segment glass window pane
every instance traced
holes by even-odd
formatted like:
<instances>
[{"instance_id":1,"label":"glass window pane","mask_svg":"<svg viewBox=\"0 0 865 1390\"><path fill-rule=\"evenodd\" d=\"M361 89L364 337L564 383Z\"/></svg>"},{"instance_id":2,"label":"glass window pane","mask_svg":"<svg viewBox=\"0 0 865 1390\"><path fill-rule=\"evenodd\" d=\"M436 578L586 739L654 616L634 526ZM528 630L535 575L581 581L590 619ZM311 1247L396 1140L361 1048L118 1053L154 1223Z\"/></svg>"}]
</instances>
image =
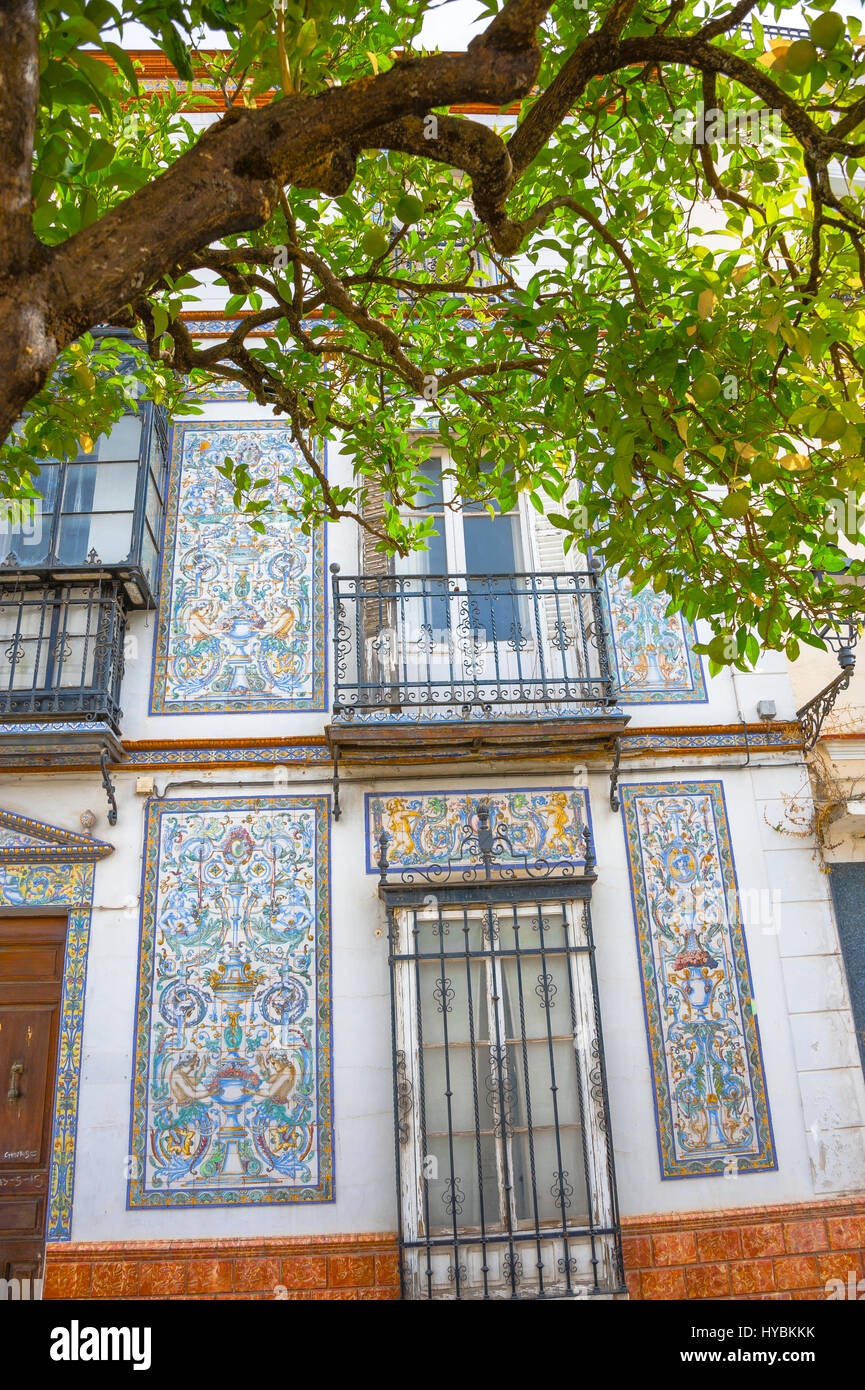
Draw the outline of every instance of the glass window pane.
<instances>
[{"instance_id":1,"label":"glass window pane","mask_svg":"<svg viewBox=\"0 0 865 1390\"><path fill-rule=\"evenodd\" d=\"M485 1229L489 1231L502 1228L504 1216L499 1208L495 1140L490 1134L479 1137L455 1137L449 1144L446 1136L431 1138L428 1143L429 1155L436 1161L433 1170L438 1176L427 1181L431 1235L453 1230L454 1218L460 1231L480 1227L482 1202ZM453 1171L451 1165L451 1144L453 1153Z\"/></svg>"},{"instance_id":2,"label":"glass window pane","mask_svg":"<svg viewBox=\"0 0 865 1390\"><path fill-rule=\"evenodd\" d=\"M527 1126L529 1110L534 1126L551 1126L555 1124L556 1106L559 1125L579 1125L576 1054L573 1041L555 1041L552 1045L552 1063L550 1057L550 1047L546 1041L527 1042L524 1054L522 1046L514 1045L508 1048L508 1063L512 1086L511 1111L513 1124L518 1128Z\"/></svg>"},{"instance_id":3,"label":"glass window pane","mask_svg":"<svg viewBox=\"0 0 865 1390\"><path fill-rule=\"evenodd\" d=\"M0 562L13 551L22 566L43 564L50 554L53 511L59 473L58 465L44 465L41 470L34 471L33 483L39 495L33 498L24 498L19 501L0 499Z\"/></svg>"},{"instance_id":4,"label":"glass window pane","mask_svg":"<svg viewBox=\"0 0 865 1390\"><path fill-rule=\"evenodd\" d=\"M43 512L49 512L54 511L60 470L56 464L45 464L38 472L33 474L33 482L35 488L42 498Z\"/></svg>"},{"instance_id":5,"label":"glass window pane","mask_svg":"<svg viewBox=\"0 0 865 1390\"><path fill-rule=\"evenodd\" d=\"M154 536L160 536L162 528L163 506L162 499L159 493L157 485L151 472L148 479L148 486L146 502L146 513L147 521Z\"/></svg>"},{"instance_id":6,"label":"glass window pane","mask_svg":"<svg viewBox=\"0 0 865 1390\"><path fill-rule=\"evenodd\" d=\"M152 592L156 592L158 581L158 565L159 555L158 550L148 531L145 528L141 551L141 565Z\"/></svg>"},{"instance_id":7,"label":"glass window pane","mask_svg":"<svg viewBox=\"0 0 865 1390\"><path fill-rule=\"evenodd\" d=\"M465 499L462 504L462 511L467 512L475 512L479 511L488 516L486 510L487 502L478 500ZM496 466L492 460L479 463L478 471L481 476L481 485L484 485L483 479L484 475L491 474ZM499 504L494 499L490 499L490 503L496 512L500 511Z\"/></svg>"},{"instance_id":8,"label":"glass window pane","mask_svg":"<svg viewBox=\"0 0 865 1390\"><path fill-rule=\"evenodd\" d=\"M134 461L102 464L76 464L68 466L62 511L69 512L131 511L134 506L137 475L137 465Z\"/></svg>"},{"instance_id":9,"label":"glass window pane","mask_svg":"<svg viewBox=\"0 0 865 1390\"><path fill-rule=\"evenodd\" d=\"M58 558L62 564L73 565L85 563L89 552L94 548L100 560L106 564L122 563L129 555L132 531L132 513L128 512L75 516L65 516L61 518Z\"/></svg>"},{"instance_id":10,"label":"glass window pane","mask_svg":"<svg viewBox=\"0 0 865 1390\"><path fill-rule=\"evenodd\" d=\"M447 1047L428 1047L424 1049L424 1100L427 1136L448 1132L448 1098L446 1092L450 1090L450 1109L452 1130L474 1133L475 1125L474 1112L476 1098L481 1131L493 1131L493 1114L490 1107L487 1084L490 1072L488 1046L475 1046L475 1070L473 1079L472 1052L470 1046L451 1044Z\"/></svg>"},{"instance_id":11,"label":"glass window pane","mask_svg":"<svg viewBox=\"0 0 865 1390\"><path fill-rule=\"evenodd\" d=\"M141 418L137 414L123 416L115 424L107 435L100 436L96 443L96 455L101 460L138 460L140 451L141 431Z\"/></svg>"},{"instance_id":12,"label":"glass window pane","mask_svg":"<svg viewBox=\"0 0 865 1390\"><path fill-rule=\"evenodd\" d=\"M474 576L492 576L467 585L470 630L484 632L488 639L503 643L525 636L531 637L526 603L514 594L512 576L521 569L518 515L510 514L503 517L463 516L467 573Z\"/></svg>"},{"instance_id":13,"label":"glass window pane","mask_svg":"<svg viewBox=\"0 0 865 1390\"><path fill-rule=\"evenodd\" d=\"M554 1036L572 1035L572 1025L566 961L562 955L525 956L521 954L519 968L522 990L522 1008L527 1038L546 1038L549 1032ZM509 1037L515 1037L520 1031L520 998L517 962L513 957L497 962L504 989L504 1002L506 1025ZM523 947L530 943L520 941Z\"/></svg>"},{"instance_id":14,"label":"glass window pane","mask_svg":"<svg viewBox=\"0 0 865 1390\"><path fill-rule=\"evenodd\" d=\"M514 1197L518 1221L534 1221L534 1213L531 1192L531 1164L533 1155L539 1219L543 1222L561 1224L564 1207L564 1220L570 1225L584 1224L587 1219L587 1208L585 1170L579 1128L562 1126L557 1137L554 1129L536 1129L533 1134L532 1155L527 1134L517 1134L512 1139Z\"/></svg>"},{"instance_id":15,"label":"glass window pane","mask_svg":"<svg viewBox=\"0 0 865 1390\"><path fill-rule=\"evenodd\" d=\"M428 550L414 551L399 562L397 573L417 579L408 588L409 597L399 598L397 606L397 621L404 642L412 643L420 640L422 627L443 634L447 627L447 608L446 585L431 577L447 575L448 570L444 537L439 533L427 540Z\"/></svg>"},{"instance_id":16,"label":"glass window pane","mask_svg":"<svg viewBox=\"0 0 865 1390\"><path fill-rule=\"evenodd\" d=\"M444 1042L445 1012L449 1043L468 1042L470 1036L469 1019L469 993L464 960L454 957L445 960L444 968L433 962L423 962L420 967L420 996L424 1043L439 1044ZM484 962L472 961L471 966L471 999L474 1036L476 1040L489 1037L488 1025L485 966Z\"/></svg>"},{"instance_id":17,"label":"glass window pane","mask_svg":"<svg viewBox=\"0 0 865 1390\"><path fill-rule=\"evenodd\" d=\"M50 545L52 517L50 512L46 514L43 510L41 499L6 500L0 501L0 561L13 552L22 566L37 565L44 562L48 556Z\"/></svg>"},{"instance_id":18,"label":"glass window pane","mask_svg":"<svg viewBox=\"0 0 865 1390\"><path fill-rule=\"evenodd\" d=\"M438 954L442 947L445 954L482 951L484 944L481 919L473 908L463 912L442 913L441 921L435 907L418 911L412 924L417 928L416 938L418 946L409 948L425 955ZM456 856L459 846L458 830L443 825L429 846L437 862L445 850L451 855ZM409 941L415 941L415 932L411 931ZM452 963L448 962L446 969L452 969Z\"/></svg>"},{"instance_id":19,"label":"glass window pane","mask_svg":"<svg viewBox=\"0 0 865 1390\"><path fill-rule=\"evenodd\" d=\"M519 517L513 512L505 516L467 515L463 517L467 573L474 574L513 574L521 569L521 548L519 542Z\"/></svg>"},{"instance_id":20,"label":"glass window pane","mask_svg":"<svg viewBox=\"0 0 865 1390\"><path fill-rule=\"evenodd\" d=\"M162 444L162 439L158 426L154 420L151 430L148 464L149 468L157 483L160 493L164 496L165 488L167 461L166 454Z\"/></svg>"},{"instance_id":21,"label":"glass window pane","mask_svg":"<svg viewBox=\"0 0 865 1390\"><path fill-rule=\"evenodd\" d=\"M439 512L443 509L443 493L442 464L441 457L436 456L428 459L421 464L417 470L428 482L430 486L430 491L419 492L416 497L415 508L422 509L425 513L430 511Z\"/></svg>"}]
</instances>

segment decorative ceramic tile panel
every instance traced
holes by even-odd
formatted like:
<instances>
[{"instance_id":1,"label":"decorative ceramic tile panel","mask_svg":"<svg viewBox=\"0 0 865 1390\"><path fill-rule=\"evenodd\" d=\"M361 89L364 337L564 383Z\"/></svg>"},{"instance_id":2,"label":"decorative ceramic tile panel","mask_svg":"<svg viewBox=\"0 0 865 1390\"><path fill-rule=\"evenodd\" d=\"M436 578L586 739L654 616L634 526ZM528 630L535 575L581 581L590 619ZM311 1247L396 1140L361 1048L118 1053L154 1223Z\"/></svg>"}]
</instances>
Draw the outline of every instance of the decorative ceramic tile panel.
<instances>
[{"instance_id":1,"label":"decorative ceramic tile panel","mask_svg":"<svg viewBox=\"0 0 865 1390\"><path fill-rule=\"evenodd\" d=\"M0 810L0 864L8 865L14 862L38 863L42 866L49 862L59 862L66 866L74 862L90 862L111 852L112 846L89 836L74 832L4 810Z\"/></svg>"},{"instance_id":2,"label":"decorative ceramic tile panel","mask_svg":"<svg viewBox=\"0 0 865 1390\"><path fill-rule=\"evenodd\" d=\"M174 429L155 645L151 714L193 714L324 710L326 706L326 621L324 537L320 527L310 538L277 508L263 515L264 534L257 533L234 507L232 486L216 471L227 456L246 463L253 478L267 478L275 504L297 501L292 487L278 480L296 464L296 451L283 424L210 422L178 425Z\"/></svg>"},{"instance_id":3,"label":"decorative ceramic tile panel","mask_svg":"<svg viewBox=\"0 0 865 1390\"><path fill-rule=\"evenodd\" d=\"M612 640L614 673L619 685L619 704L701 703L707 700L705 683L700 657L692 650L696 631L680 614L667 615L668 597L648 587L635 595L629 577L619 575L613 569L604 572L604 590Z\"/></svg>"},{"instance_id":4,"label":"decorative ceramic tile panel","mask_svg":"<svg viewBox=\"0 0 865 1390\"><path fill-rule=\"evenodd\" d=\"M0 849L0 909L63 909L67 914L67 923L50 1164L47 1233L48 1240L69 1241L71 1236L78 1106L83 1039L83 1019L87 960L95 861L113 852L109 844L0 810L0 828L6 837ZM70 862L44 862L41 855L55 856L67 843ZM89 862L82 862L85 847Z\"/></svg>"},{"instance_id":5,"label":"decorative ceramic tile panel","mask_svg":"<svg viewBox=\"0 0 865 1390\"><path fill-rule=\"evenodd\" d=\"M25 834L7 827L0 826L0 848L7 849L29 849L45 844L46 842L34 836Z\"/></svg>"},{"instance_id":6,"label":"decorative ceramic tile panel","mask_svg":"<svg viewBox=\"0 0 865 1390\"><path fill-rule=\"evenodd\" d=\"M123 768L159 765L179 766L216 764L261 765L271 769L274 787L277 791L291 780L288 764L330 764L332 757L326 745L311 741L290 746L283 744L255 744L251 741L241 742L233 746L216 741L208 747L197 747L175 742L164 746L151 744L147 746L128 745L124 751Z\"/></svg>"},{"instance_id":7,"label":"decorative ceramic tile panel","mask_svg":"<svg viewBox=\"0 0 865 1390\"><path fill-rule=\"evenodd\" d=\"M751 982L722 785L719 781L624 786L620 788L629 862L653 1082L662 1179L773 1169L777 1167Z\"/></svg>"},{"instance_id":8,"label":"decorative ceramic tile panel","mask_svg":"<svg viewBox=\"0 0 865 1390\"><path fill-rule=\"evenodd\" d=\"M140 971L132 1099L130 1207L218 1206L328 1201L333 1199L331 1082L328 804L325 796L154 802L148 806L142 903Z\"/></svg>"},{"instance_id":9,"label":"decorative ceramic tile panel","mask_svg":"<svg viewBox=\"0 0 865 1390\"><path fill-rule=\"evenodd\" d=\"M585 863L584 827L591 824L587 790L564 787L547 788L503 789L425 793L394 792L384 796L366 794L367 872L377 872L378 838L384 830L390 837L387 849L389 867L394 871L439 865L465 866L474 861L461 850L462 842L477 831L477 804L483 799L491 803L491 831L504 830L515 856L502 858L501 863L515 863L525 854L530 861Z\"/></svg>"}]
</instances>

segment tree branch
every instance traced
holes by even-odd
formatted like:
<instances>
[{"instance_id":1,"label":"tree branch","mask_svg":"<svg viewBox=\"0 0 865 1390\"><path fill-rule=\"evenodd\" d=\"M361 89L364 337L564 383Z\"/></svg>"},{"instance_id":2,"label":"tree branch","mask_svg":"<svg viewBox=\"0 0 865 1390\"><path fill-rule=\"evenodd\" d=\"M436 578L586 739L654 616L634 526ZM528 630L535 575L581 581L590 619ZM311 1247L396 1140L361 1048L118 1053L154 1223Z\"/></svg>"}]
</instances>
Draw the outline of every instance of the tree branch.
<instances>
[{"instance_id":1,"label":"tree branch","mask_svg":"<svg viewBox=\"0 0 865 1390\"><path fill-rule=\"evenodd\" d=\"M39 91L39 20L36 0L5 0L0 7L0 158L0 275L14 276L32 264L38 243L32 231L31 210L32 163Z\"/></svg>"}]
</instances>

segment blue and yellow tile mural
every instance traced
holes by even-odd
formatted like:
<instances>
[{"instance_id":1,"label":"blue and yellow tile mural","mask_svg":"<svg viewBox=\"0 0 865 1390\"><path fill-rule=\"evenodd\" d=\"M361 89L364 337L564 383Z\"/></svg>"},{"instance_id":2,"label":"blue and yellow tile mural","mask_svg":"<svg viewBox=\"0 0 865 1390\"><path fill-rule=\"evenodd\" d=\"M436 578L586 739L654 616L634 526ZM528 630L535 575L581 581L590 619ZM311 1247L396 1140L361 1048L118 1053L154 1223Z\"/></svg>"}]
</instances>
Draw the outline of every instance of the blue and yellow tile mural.
<instances>
[{"instance_id":1,"label":"blue and yellow tile mural","mask_svg":"<svg viewBox=\"0 0 865 1390\"><path fill-rule=\"evenodd\" d=\"M701 703L708 699L700 657L693 649L695 634L694 627L679 614L667 615L668 597L648 587L635 595L629 578L612 569L604 572L604 592L612 641L612 658L620 704Z\"/></svg>"},{"instance_id":2,"label":"blue and yellow tile mural","mask_svg":"<svg viewBox=\"0 0 865 1390\"><path fill-rule=\"evenodd\" d=\"M367 872L375 872L379 837L384 831L390 836L387 849L389 867L396 872L421 867L446 866L461 867L473 862L461 849L466 839L477 832L477 804L483 800L490 802L490 823L493 834L502 829L514 851L514 858L503 857L501 863L518 862L525 855L529 861L585 863L584 827L591 825L587 790L570 787L538 788L447 791L428 793L402 792L366 796L367 852Z\"/></svg>"},{"instance_id":3,"label":"blue and yellow tile mural","mask_svg":"<svg viewBox=\"0 0 865 1390\"><path fill-rule=\"evenodd\" d=\"M298 502L291 483L279 480L290 474L298 459L287 428L281 423L210 422L178 425L174 430L154 655L151 714L185 714L314 711L326 708L326 613L324 537L320 528L310 537L280 507ZM274 508L262 514L263 533L255 530L233 504L233 486L217 472L227 456L246 464L252 479L267 478Z\"/></svg>"},{"instance_id":4,"label":"blue and yellow tile mural","mask_svg":"<svg viewBox=\"0 0 865 1390\"><path fill-rule=\"evenodd\" d=\"M113 852L110 844L0 809L0 909L66 912L67 923L50 1162L47 1238L54 1241L70 1241L74 1189L85 993L95 862Z\"/></svg>"},{"instance_id":5,"label":"blue and yellow tile mural","mask_svg":"<svg viewBox=\"0 0 865 1390\"><path fill-rule=\"evenodd\" d=\"M753 994L722 785L716 781L624 786L620 788L628 855L653 1083L662 1179L768 1170L777 1167Z\"/></svg>"},{"instance_id":6,"label":"blue and yellow tile mural","mask_svg":"<svg viewBox=\"0 0 865 1390\"><path fill-rule=\"evenodd\" d=\"M331 1068L328 803L323 795L149 803L146 826L139 986L133 1075L129 1207L224 1206L333 1200Z\"/></svg>"}]
</instances>

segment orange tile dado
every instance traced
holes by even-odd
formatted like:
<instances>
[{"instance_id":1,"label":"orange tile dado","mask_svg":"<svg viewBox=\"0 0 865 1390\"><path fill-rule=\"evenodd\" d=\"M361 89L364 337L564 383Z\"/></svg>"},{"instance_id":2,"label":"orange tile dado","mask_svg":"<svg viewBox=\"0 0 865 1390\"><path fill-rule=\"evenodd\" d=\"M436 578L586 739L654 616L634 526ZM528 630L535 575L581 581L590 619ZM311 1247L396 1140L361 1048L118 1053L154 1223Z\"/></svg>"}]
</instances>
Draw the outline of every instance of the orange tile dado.
<instances>
[{"instance_id":1,"label":"orange tile dado","mask_svg":"<svg viewBox=\"0 0 865 1390\"><path fill-rule=\"evenodd\" d=\"M828 1299L839 1280L846 1290L852 1273L854 1288L865 1266L865 1197L848 1197L805 1204L682 1213L666 1216L627 1217L622 1220L623 1252L630 1299L675 1300Z\"/></svg>"},{"instance_id":2,"label":"orange tile dado","mask_svg":"<svg viewBox=\"0 0 865 1390\"><path fill-rule=\"evenodd\" d=\"M624 1218L622 1224L626 1281L631 1300L826 1300L836 1279L846 1287L862 1278L865 1267L865 1200L864 1196L771 1207L755 1207ZM51 1243L47 1248L44 1299L191 1299L394 1300L399 1298L398 1248L395 1235L372 1233L318 1237L105 1243Z\"/></svg>"},{"instance_id":3,"label":"orange tile dado","mask_svg":"<svg viewBox=\"0 0 865 1390\"><path fill-rule=\"evenodd\" d=\"M363 1234L283 1239L93 1243L55 1243L47 1245L44 1299L253 1299L322 1300L337 1299L386 1300L399 1298L398 1250L394 1234Z\"/></svg>"}]
</instances>

